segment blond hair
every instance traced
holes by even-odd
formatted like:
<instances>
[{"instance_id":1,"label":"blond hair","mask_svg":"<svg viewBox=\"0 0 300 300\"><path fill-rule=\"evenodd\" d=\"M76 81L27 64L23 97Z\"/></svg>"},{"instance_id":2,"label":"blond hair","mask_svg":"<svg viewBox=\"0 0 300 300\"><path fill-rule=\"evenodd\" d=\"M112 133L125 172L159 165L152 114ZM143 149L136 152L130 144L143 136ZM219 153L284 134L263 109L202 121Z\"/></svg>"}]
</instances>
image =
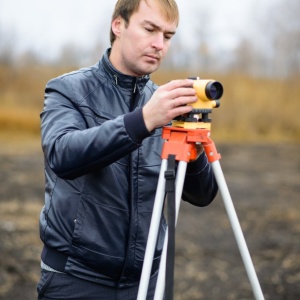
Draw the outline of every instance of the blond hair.
<instances>
[{"instance_id":1,"label":"blond hair","mask_svg":"<svg viewBox=\"0 0 300 300\"><path fill-rule=\"evenodd\" d=\"M115 8L112 17L112 21L119 17L123 18L125 20L125 24L128 25L130 20L131 15L138 10L140 2L143 1L147 2L150 0L118 0L115 6ZM161 8L162 11L165 16L167 21L174 22L178 25L179 19L179 13L176 1L174 0L153 0L158 3ZM115 40L115 35L111 28L110 33L110 40L111 46Z\"/></svg>"}]
</instances>

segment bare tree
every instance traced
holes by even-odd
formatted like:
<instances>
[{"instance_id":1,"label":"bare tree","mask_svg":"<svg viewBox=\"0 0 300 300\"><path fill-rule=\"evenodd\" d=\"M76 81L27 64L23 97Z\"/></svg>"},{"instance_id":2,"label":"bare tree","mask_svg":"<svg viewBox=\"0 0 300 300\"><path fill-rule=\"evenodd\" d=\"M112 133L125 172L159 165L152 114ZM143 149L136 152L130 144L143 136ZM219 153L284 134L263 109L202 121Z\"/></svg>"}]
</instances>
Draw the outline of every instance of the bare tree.
<instances>
[{"instance_id":1,"label":"bare tree","mask_svg":"<svg viewBox=\"0 0 300 300\"><path fill-rule=\"evenodd\" d=\"M236 48L235 55L234 69L253 75L260 75L275 77L287 77L300 73L300 4L299 0L276 0L266 7L254 24L254 30L240 40L239 46Z\"/></svg>"},{"instance_id":2,"label":"bare tree","mask_svg":"<svg viewBox=\"0 0 300 300\"><path fill-rule=\"evenodd\" d=\"M273 40L275 53L274 62L274 71L275 75L288 76L298 74L300 73L300 17L299 19L300 11L300 4L299 0L282 0L278 7L277 11L275 12L274 19L276 26L277 30L277 34L274 34Z\"/></svg>"},{"instance_id":3,"label":"bare tree","mask_svg":"<svg viewBox=\"0 0 300 300\"><path fill-rule=\"evenodd\" d=\"M0 64L3 65L7 65L9 66L13 64L14 56L14 50L13 41L14 33L12 32L6 33L0 28Z\"/></svg>"}]
</instances>

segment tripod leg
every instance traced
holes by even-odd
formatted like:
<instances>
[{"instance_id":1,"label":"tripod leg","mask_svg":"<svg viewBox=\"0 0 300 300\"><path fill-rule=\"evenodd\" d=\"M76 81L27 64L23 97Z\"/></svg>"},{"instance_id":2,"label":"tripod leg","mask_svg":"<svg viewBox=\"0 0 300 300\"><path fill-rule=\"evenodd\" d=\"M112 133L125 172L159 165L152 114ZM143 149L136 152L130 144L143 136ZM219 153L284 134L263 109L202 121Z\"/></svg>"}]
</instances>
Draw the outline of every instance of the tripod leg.
<instances>
[{"instance_id":1,"label":"tripod leg","mask_svg":"<svg viewBox=\"0 0 300 300\"><path fill-rule=\"evenodd\" d=\"M249 253L243 234L238 218L236 214L230 194L219 162L218 160L211 163L219 188L230 222L243 260L249 279L256 300L263 300L264 298L257 276Z\"/></svg>"},{"instance_id":2,"label":"tripod leg","mask_svg":"<svg viewBox=\"0 0 300 300\"><path fill-rule=\"evenodd\" d=\"M158 277L156 287L155 293L154 300L162 300L164 296L165 286L166 263L167 254L168 236L168 231L166 231L166 232L163 249L160 264ZM185 161L179 161L177 172L175 184L176 186L175 194L176 200L176 224L177 222L180 207L181 199L186 172L187 164Z\"/></svg>"},{"instance_id":3,"label":"tripod leg","mask_svg":"<svg viewBox=\"0 0 300 300\"><path fill-rule=\"evenodd\" d=\"M164 296L165 286L165 281L166 267L167 253L168 235L168 231L166 231L166 232L163 249L162 253L161 258L158 276L156 286L154 298L154 300L162 300Z\"/></svg>"},{"instance_id":4,"label":"tripod leg","mask_svg":"<svg viewBox=\"0 0 300 300\"><path fill-rule=\"evenodd\" d=\"M159 178L155 199L153 209L151 221L146 248L144 261L140 283L137 300L145 300L147 295L148 288L151 272L155 248L157 240L158 233L162 212L164 200L165 188L165 172L167 168L167 160L163 159L162 161Z\"/></svg>"}]
</instances>

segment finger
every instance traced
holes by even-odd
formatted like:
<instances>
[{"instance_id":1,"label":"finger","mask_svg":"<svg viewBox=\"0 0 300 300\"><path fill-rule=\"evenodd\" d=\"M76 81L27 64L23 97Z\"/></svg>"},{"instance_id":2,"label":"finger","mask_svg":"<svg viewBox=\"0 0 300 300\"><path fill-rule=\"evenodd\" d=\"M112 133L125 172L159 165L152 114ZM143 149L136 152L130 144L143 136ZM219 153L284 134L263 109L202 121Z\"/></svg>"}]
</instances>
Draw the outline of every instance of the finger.
<instances>
[{"instance_id":1,"label":"finger","mask_svg":"<svg viewBox=\"0 0 300 300\"><path fill-rule=\"evenodd\" d=\"M187 79L180 79L178 80L174 80L170 82L165 85L166 90L167 90L171 91L175 89L182 88L193 87L194 81L195 80Z\"/></svg>"},{"instance_id":2,"label":"finger","mask_svg":"<svg viewBox=\"0 0 300 300\"><path fill-rule=\"evenodd\" d=\"M192 88L180 88L173 90L169 92L168 97L170 99L181 99L181 100L183 103L194 102L196 98L196 91ZM185 102L185 99L190 101L186 102Z\"/></svg>"},{"instance_id":3,"label":"finger","mask_svg":"<svg viewBox=\"0 0 300 300\"><path fill-rule=\"evenodd\" d=\"M193 103L197 101L197 97L195 96L184 96L186 97L182 97L174 98L172 101L171 99L173 108L186 105L190 103Z\"/></svg>"},{"instance_id":4,"label":"finger","mask_svg":"<svg viewBox=\"0 0 300 300\"><path fill-rule=\"evenodd\" d=\"M187 114L191 112L193 108L190 106L186 105L184 106L179 106L175 107L172 111L172 119L173 119L178 116Z\"/></svg>"}]
</instances>

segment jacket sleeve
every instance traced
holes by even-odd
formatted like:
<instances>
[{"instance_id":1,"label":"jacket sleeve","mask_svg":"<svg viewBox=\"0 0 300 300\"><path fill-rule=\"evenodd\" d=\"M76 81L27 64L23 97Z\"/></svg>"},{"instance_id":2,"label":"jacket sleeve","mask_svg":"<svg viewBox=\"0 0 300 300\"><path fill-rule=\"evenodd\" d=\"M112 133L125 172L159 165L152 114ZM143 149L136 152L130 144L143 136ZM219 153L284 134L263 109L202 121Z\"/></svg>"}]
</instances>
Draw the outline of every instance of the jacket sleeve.
<instances>
[{"instance_id":1,"label":"jacket sleeve","mask_svg":"<svg viewBox=\"0 0 300 300\"><path fill-rule=\"evenodd\" d=\"M209 205L217 195L218 189L217 183L211 166L207 159L205 152L203 152L196 161L188 163L184 185L183 189L182 198L183 200L200 207Z\"/></svg>"},{"instance_id":2,"label":"jacket sleeve","mask_svg":"<svg viewBox=\"0 0 300 300\"><path fill-rule=\"evenodd\" d=\"M55 172L57 176L67 179L72 179L98 169L103 168L138 148L140 145L137 140L137 138L133 139L129 134L124 123L124 116L119 116L114 119L105 121L101 125L88 128L86 120L82 113L78 108L78 100L72 88L66 80L62 76L48 82L45 92L44 110L41 114L41 124L42 146L47 164ZM136 135L141 141L144 133ZM135 118L136 111L128 114ZM135 126L136 130L139 130L140 126ZM127 119L131 118L128 115Z\"/></svg>"}]
</instances>

